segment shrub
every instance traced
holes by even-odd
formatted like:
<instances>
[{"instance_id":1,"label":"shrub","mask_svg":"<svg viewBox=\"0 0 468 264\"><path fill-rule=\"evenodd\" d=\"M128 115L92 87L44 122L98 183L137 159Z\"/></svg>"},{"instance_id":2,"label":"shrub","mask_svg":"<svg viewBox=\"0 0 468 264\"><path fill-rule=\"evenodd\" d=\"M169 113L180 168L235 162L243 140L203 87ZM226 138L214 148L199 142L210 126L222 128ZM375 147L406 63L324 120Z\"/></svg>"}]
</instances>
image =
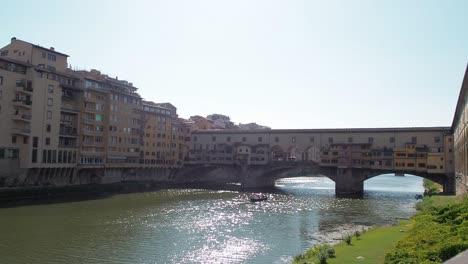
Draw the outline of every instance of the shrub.
<instances>
[{"instance_id":1,"label":"shrub","mask_svg":"<svg viewBox=\"0 0 468 264\"><path fill-rule=\"evenodd\" d=\"M428 206L419 214L413 219L413 228L409 230L407 236L397 243L395 249L388 253L385 258L385 263L391 264L404 263L440 263L451 258L464 250L468 249L468 202L464 201L463 203L457 204L452 204L440 207Z\"/></svg>"},{"instance_id":2,"label":"shrub","mask_svg":"<svg viewBox=\"0 0 468 264\"><path fill-rule=\"evenodd\" d=\"M361 234L360 231L355 231L355 235L356 239L360 239Z\"/></svg>"},{"instance_id":3,"label":"shrub","mask_svg":"<svg viewBox=\"0 0 468 264\"><path fill-rule=\"evenodd\" d=\"M327 255L324 253L319 253L317 257L318 257L319 261L320 264L326 264L327 262Z\"/></svg>"},{"instance_id":4,"label":"shrub","mask_svg":"<svg viewBox=\"0 0 468 264\"><path fill-rule=\"evenodd\" d=\"M329 258L335 258L336 256L335 249L330 247L330 248L327 249L327 253Z\"/></svg>"},{"instance_id":5,"label":"shrub","mask_svg":"<svg viewBox=\"0 0 468 264\"><path fill-rule=\"evenodd\" d=\"M343 239L347 245L351 245L352 240L352 236L351 234L348 234L344 235Z\"/></svg>"}]
</instances>

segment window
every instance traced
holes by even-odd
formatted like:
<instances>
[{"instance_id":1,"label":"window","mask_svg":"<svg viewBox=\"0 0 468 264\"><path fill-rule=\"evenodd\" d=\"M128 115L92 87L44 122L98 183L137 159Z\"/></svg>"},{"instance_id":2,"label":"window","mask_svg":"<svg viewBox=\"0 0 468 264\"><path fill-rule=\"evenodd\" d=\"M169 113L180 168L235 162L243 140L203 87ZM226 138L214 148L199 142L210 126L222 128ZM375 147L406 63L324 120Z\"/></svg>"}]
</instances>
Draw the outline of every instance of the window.
<instances>
[{"instance_id":1,"label":"window","mask_svg":"<svg viewBox=\"0 0 468 264\"><path fill-rule=\"evenodd\" d=\"M45 145L50 145L50 139L51 138L47 137L45 139Z\"/></svg>"},{"instance_id":2,"label":"window","mask_svg":"<svg viewBox=\"0 0 468 264\"><path fill-rule=\"evenodd\" d=\"M231 137L227 137L227 142L231 142Z\"/></svg>"},{"instance_id":3,"label":"window","mask_svg":"<svg viewBox=\"0 0 468 264\"><path fill-rule=\"evenodd\" d=\"M296 137L292 137L291 140L292 143L295 143L296 141Z\"/></svg>"},{"instance_id":4,"label":"window","mask_svg":"<svg viewBox=\"0 0 468 264\"><path fill-rule=\"evenodd\" d=\"M56 61L56 55L54 54L48 54L48 60L55 61ZM44 52L43 55L44 57Z\"/></svg>"},{"instance_id":5,"label":"window","mask_svg":"<svg viewBox=\"0 0 468 264\"><path fill-rule=\"evenodd\" d=\"M348 137L348 143L353 143L353 137Z\"/></svg>"},{"instance_id":6,"label":"window","mask_svg":"<svg viewBox=\"0 0 468 264\"><path fill-rule=\"evenodd\" d=\"M439 138L441 137L436 136L435 138L434 136L434 141L435 143L439 143L441 139Z\"/></svg>"},{"instance_id":7,"label":"window","mask_svg":"<svg viewBox=\"0 0 468 264\"><path fill-rule=\"evenodd\" d=\"M3 85L3 76L0 76L0 85Z\"/></svg>"},{"instance_id":8,"label":"window","mask_svg":"<svg viewBox=\"0 0 468 264\"><path fill-rule=\"evenodd\" d=\"M33 148L37 148L38 146L38 137L33 137Z\"/></svg>"},{"instance_id":9,"label":"window","mask_svg":"<svg viewBox=\"0 0 468 264\"><path fill-rule=\"evenodd\" d=\"M104 116L102 115L97 115L96 113L95 117L95 121L104 121Z\"/></svg>"},{"instance_id":10,"label":"window","mask_svg":"<svg viewBox=\"0 0 468 264\"><path fill-rule=\"evenodd\" d=\"M416 144L417 142L417 137L412 137L411 142L411 143Z\"/></svg>"},{"instance_id":11,"label":"window","mask_svg":"<svg viewBox=\"0 0 468 264\"><path fill-rule=\"evenodd\" d=\"M49 93L53 93L54 91L54 86L52 85L48 85L48 91Z\"/></svg>"},{"instance_id":12,"label":"window","mask_svg":"<svg viewBox=\"0 0 468 264\"><path fill-rule=\"evenodd\" d=\"M51 111L47 111L47 119L52 119L52 112Z\"/></svg>"},{"instance_id":13,"label":"window","mask_svg":"<svg viewBox=\"0 0 468 264\"><path fill-rule=\"evenodd\" d=\"M244 142L246 142L246 137L243 137L242 140Z\"/></svg>"},{"instance_id":14,"label":"window","mask_svg":"<svg viewBox=\"0 0 468 264\"><path fill-rule=\"evenodd\" d=\"M310 137L310 142L313 143L314 141L314 137Z\"/></svg>"},{"instance_id":15,"label":"window","mask_svg":"<svg viewBox=\"0 0 468 264\"><path fill-rule=\"evenodd\" d=\"M51 125L49 124L46 125L46 130L47 132L51 132Z\"/></svg>"},{"instance_id":16,"label":"window","mask_svg":"<svg viewBox=\"0 0 468 264\"><path fill-rule=\"evenodd\" d=\"M53 99L52 98L48 98L47 103L48 106L52 106L53 104Z\"/></svg>"},{"instance_id":17,"label":"window","mask_svg":"<svg viewBox=\"0 0 468 264\"><path fill-rule=\"evenodd\" d=\"M28 144L28 137L23 137L23 144Z\"/></svg>"},{"instance_id":18,"label":"window","mask_svg":"<svg viewBox=\"0 0 468 264\"><path fill-rule=\"evenodd\" d=\"M42 58L46 58L46 53L44 52L42 52Z\"/></svg>"},{"instance_id":19,"label":"window","mask_svg":"<svg viewBox=\"0 0 468 264\"><path fill-rule=\"evenodd\" d=\"M31 158L32 163L37 163L37 149L33 149L32 152L32 160Z\"/></svg>"},{"instance_id":20,"label":"window","mask_svg":"<svg viewBox=\"0 0 468 264\"><path fill-rule=\"evenodd\" d=\"M328 140L329 143L333 143L333 137L329 137Z\"/></svg>"},{"instance_id":21,"label":"window","mask_svg":"<svg viewBox=\"0 0 468 264\"><path fill-rule=\"evenodd\" d=\"M275 142L279 142L279 137L275 137Z\"/></svg>"},{"instance_id":22,"label":"window","mask_svg":"<svg viewBox=\"0 0 468 264\"><path fill-rule=\"evenodd\" d=\"M47 64L47 69L52 72L55 72L56 70L56 68L52 66L48 65Z\"/></svg>"},{"instance_id":23,"label":"window","mask_svg":"<svg viewBox=\"0 0 468 264\"><path fill-rule=\"evenodd\" d=\"M216 141L216 136L213 136L212 139L213 142Z\"/></svg>"},{"instance_id":24,"label":"window","mask_svg":"<svg viewBox=\"0 0 468 264\"><path fill-rule=\"evenodd\" d=\"M51 157L52 159L52 151L51 150L47 150L47 163L51 163L52 162Z\"/></svg>"},{"instance_id":25,"label":"window","mask_svg":"<svg viewBox=\"0 0 468 264\"><path fill-rule=\"evenodd\" d=\"M15 144L16 144L17 138L16 136L12 136L12 143Z\"/></svg>"},{"instance_id":26,"label":"window","mask_svg":"<svg viewBox=\"0 0 468 264\"><path fill-rule=\"evenodd\" d=\"M263 138L262 137L258 137L258 142L262 142L263 140Z\"/></svg>"},{"instance_id":27,"label":"window","mask_svg":"<svg viewBox=\"0 0 468 264\"><path fill-rule=\"evenodd\" d=\"M395 143L395 137L390 137L389 140L390 143Z\"/></svg>"},{"instance_id":28,"label":"window","mask_svg":"<svg viewBox=\"0 0 468 264\"><path fill-rule=\"evenodd\" d=\"M1 51L0 56L8 56L8 50L4 50L6 51Z\"/></svg>"},{"instance_id":29,"label":"window","mask_svg":"<svg viewBox=\"0 0 468 264\"><path fill-rule=\"evenodd\" d=\"M369 137L368 139L368 143L372 144L374 142L374 138L373 137Z\"/></svg>"}]
</instances>

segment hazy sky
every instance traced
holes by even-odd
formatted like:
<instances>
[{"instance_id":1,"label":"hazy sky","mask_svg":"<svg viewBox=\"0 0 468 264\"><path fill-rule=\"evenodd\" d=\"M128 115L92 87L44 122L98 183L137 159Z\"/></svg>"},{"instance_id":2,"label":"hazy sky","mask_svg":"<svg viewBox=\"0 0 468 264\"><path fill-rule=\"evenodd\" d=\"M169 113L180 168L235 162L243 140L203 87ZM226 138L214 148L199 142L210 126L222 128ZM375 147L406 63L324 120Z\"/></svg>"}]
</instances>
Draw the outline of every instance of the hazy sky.
<instances>
[{"instance_id":1,"label":"hazy sky","mask_svg":"<svg viewBox=\"0 0 468 264\"><path fill-rule=\"evenodd\" d=\"M181 117L219 113L229 115L234 122L255 122L277 128L401 127L406 126L450 126L468 59L468 1L374 1L254 1L211 1L113 1L26 1L2 1L0 8L2 23L0 30L0 45L7 45L13 36L46 47L54 46L56 50L70 55L69 62L73 67L95 69L134 83L144 98L158 102L170 102L177 106Z\"/></svg>"}]
</instances>

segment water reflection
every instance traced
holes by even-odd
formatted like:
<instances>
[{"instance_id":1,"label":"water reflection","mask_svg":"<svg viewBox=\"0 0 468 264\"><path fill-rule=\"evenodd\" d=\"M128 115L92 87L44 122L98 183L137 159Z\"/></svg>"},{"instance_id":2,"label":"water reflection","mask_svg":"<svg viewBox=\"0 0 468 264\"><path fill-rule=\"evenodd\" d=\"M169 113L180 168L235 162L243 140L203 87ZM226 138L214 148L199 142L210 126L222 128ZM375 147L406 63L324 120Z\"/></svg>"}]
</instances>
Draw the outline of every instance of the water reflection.
<instances>
[{"instance_id":1,"label":"water reflection","mask_svg":"<svg viewBox=\"0 0 468 264\"><path fill-rule=\"evenodd\" d=\"M416 177L398 177L386 175L366 181L364 199L336 199L334 193L334 182L323 177L284 179L277 182L277 192L271 193L268 201L250 204L247 193L201 190L169 190L147 193L119 195L106 199L71 203L0 209L0 224L2 261L6 263L213 263L289 263L292 256L301 252L315 243L324 241L325 237L320 235L352 225L392 224L396 217L409 217L414 211L414 190L422 192L422 180Z\"/></svg>"}]
</instances>

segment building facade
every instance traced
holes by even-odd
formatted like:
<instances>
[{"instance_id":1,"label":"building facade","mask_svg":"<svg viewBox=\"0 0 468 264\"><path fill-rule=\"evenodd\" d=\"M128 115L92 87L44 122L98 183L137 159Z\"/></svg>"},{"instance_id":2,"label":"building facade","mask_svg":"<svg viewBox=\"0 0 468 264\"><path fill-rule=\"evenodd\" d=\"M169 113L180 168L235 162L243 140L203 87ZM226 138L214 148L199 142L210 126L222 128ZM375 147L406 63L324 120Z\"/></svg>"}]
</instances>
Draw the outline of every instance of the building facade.
<instances>
[{"instance_id":1,"label":"building facade","mask_svg":"<svg viewBox=\"0 0 468 264\"><path fill-rule=\"evenodd\" d=\"M170 170L182 166L188 152L185 139L190 138L182 122L176 122L176 109L171 103L155 104L161 113L146 112L143 100L132 83L105 75L96 70L86 71L75 71L68 68L68 55L57 51L53 48L46 48L13 38L11 43L0 50L0 121L3 125L0 131L0 187L40 185L59 185L118 182L124 180L138 180L139 175L144 175L145 179L153 179L152 175L157 175L156 179L164 179ZM149 165L156 165L155 170L143 171ZM148 119L150 114L154 114L156 119Z\"/></svg>"},{"instance_id":2,"label":"building facade","mask_svg":"<svg viewBox=\"0 0 468 264\"><path fill-rule=\"evenodd\" d=\"M436 127L432 128L392 128L370 129L343 129L261 130L242 131L216 130L194 131L192 135L190 162L194 164L217 164L258 165L284 161L295 162L311 162L323 167L349 168L375 170L384 173L394 172L398 174L409 173L417 175L434 174L443 177L453 175L454 160L453 137L449 127Z\"/></svg>"},{"instance_id":3,"label":"building facade","mask_svg":"<svg viewBox=\"0 0 468 264\"><path fill-rule=\"evenodd\" d=\"M455 145L454 144L455 152L455 175L457 186L457 194L464 194L468 193L468 67L467 67L460 92L452 125L453 132Z\"/></svg>"}]
</instances>

